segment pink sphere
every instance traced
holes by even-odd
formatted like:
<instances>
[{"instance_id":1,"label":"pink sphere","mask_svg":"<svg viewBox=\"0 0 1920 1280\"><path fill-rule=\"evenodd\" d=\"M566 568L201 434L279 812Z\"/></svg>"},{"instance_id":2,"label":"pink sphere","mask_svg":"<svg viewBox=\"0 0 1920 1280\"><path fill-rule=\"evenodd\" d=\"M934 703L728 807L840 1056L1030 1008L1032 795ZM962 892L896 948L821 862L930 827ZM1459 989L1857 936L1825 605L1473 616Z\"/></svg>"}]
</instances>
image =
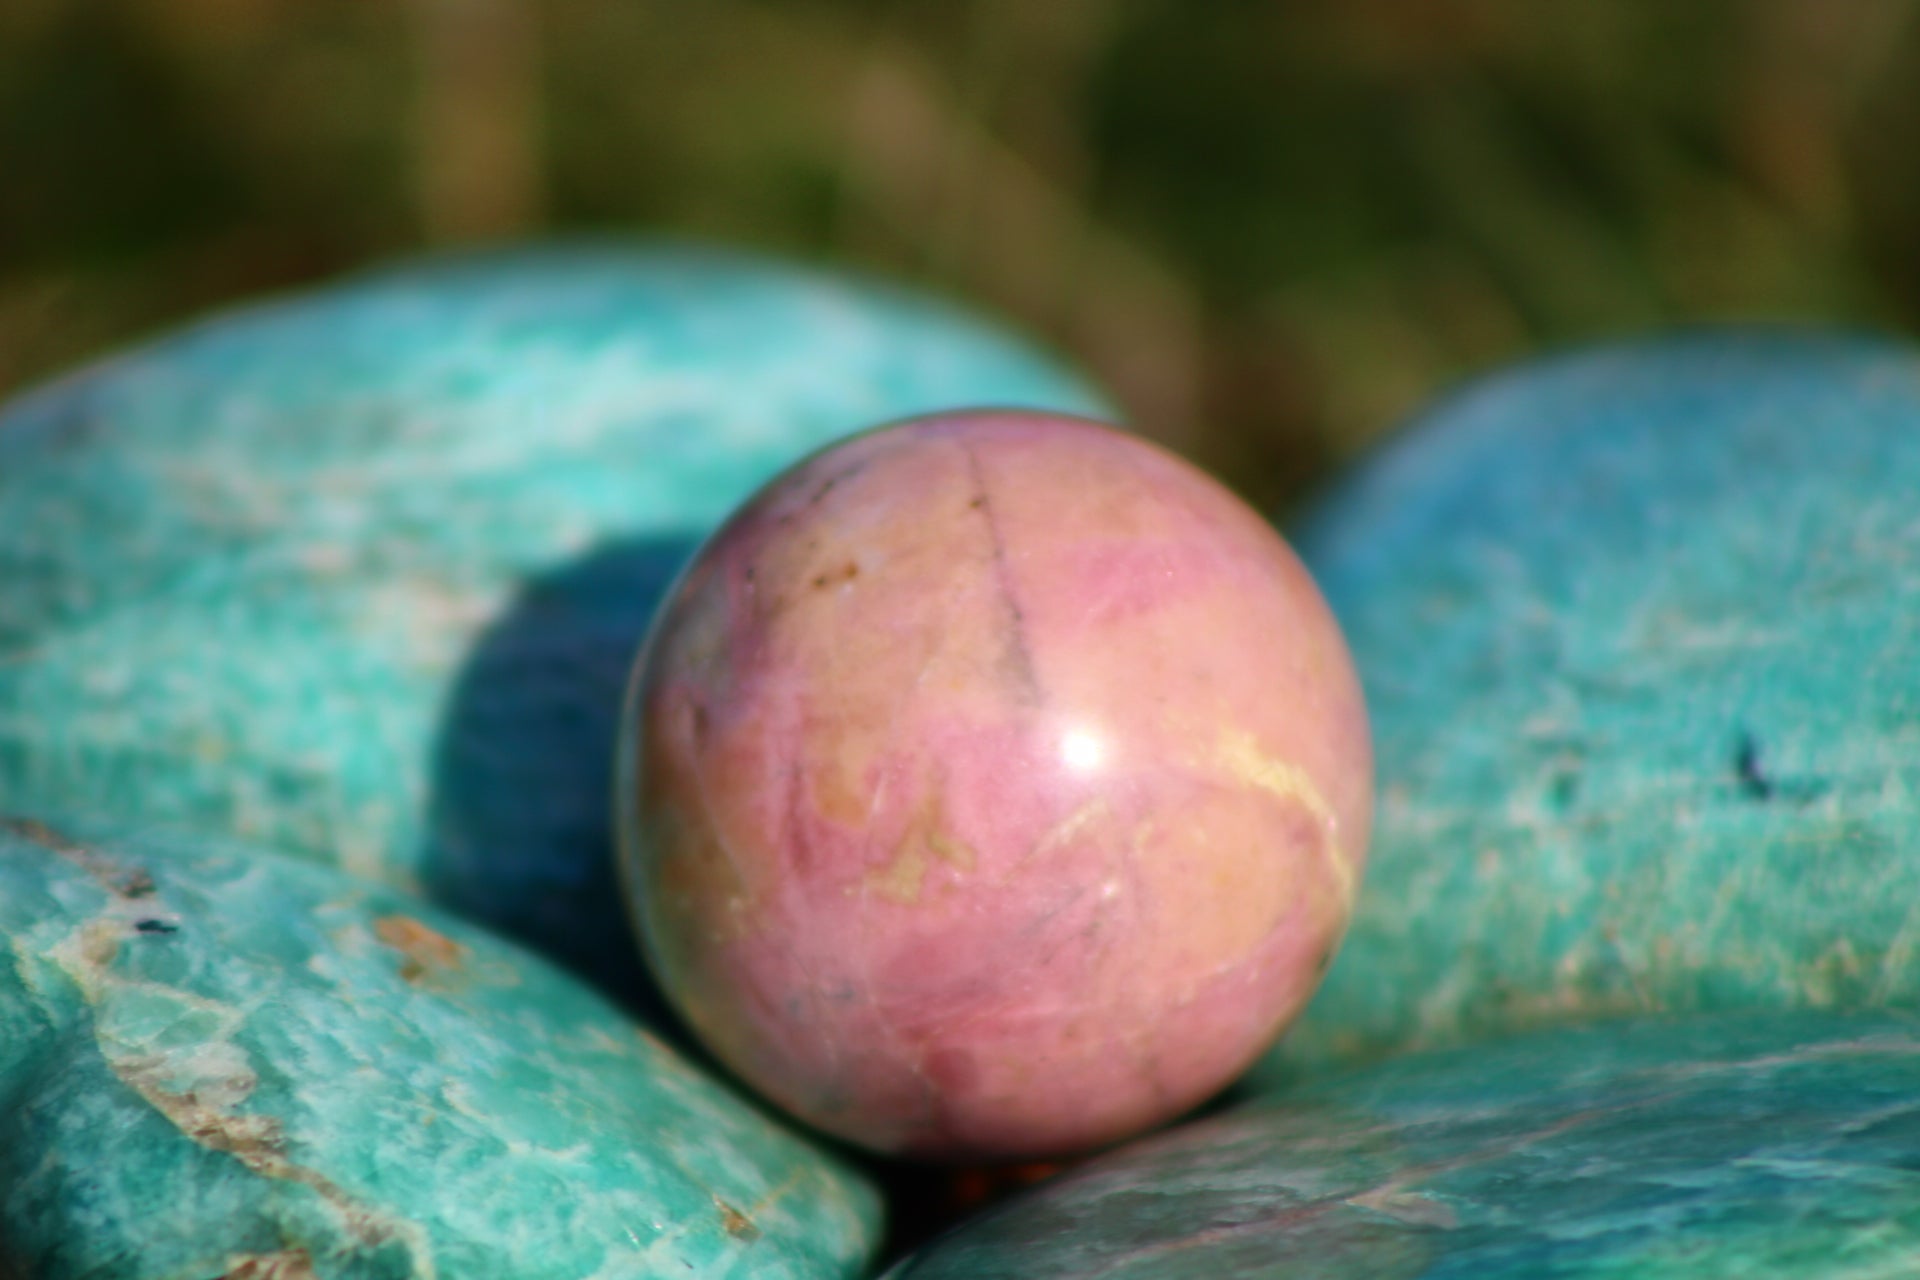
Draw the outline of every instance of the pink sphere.
<instances>
[{"instance_id":1,"label":"pink sphere","mask_svg":"<svg viewBox=\"0 0 1920 1280\"><path fill-rule=\"evenodd\" d=\"M1371 758L1363 702L1343 639L1309 575L1273 530L1215 480L1151 444L1090 422L1038 413L984 411L923 418L855 438L806 460L762 491L709 542L664 606L636 677L622 761L622 867L651 965L688 1022L724 1063L785 1108L822 1129L878 1151L944 1158L1053 1155L1104 1144L1181 1113L1234 1079L1304 1005L1339 943L1361 874L1370 818Z\"/></svg>"}]
</instances>

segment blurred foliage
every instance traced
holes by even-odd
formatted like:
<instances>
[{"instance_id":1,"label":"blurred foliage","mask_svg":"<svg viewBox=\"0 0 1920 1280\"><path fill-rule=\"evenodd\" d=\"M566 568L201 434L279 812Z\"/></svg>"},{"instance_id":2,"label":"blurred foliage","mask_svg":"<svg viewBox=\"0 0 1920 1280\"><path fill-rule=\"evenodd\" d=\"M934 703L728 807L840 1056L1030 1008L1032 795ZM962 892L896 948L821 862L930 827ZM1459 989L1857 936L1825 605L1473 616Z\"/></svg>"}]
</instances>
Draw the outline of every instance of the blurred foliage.
<instances>
[{"instance_id":1,"label":"blurred foliage","mask_svg":"<svg viewBox=\"0 0 1920 1280\"><path fill-rule=\"evenodd\" d=\"M1135 0L0 0L0 391L203 307L427 246L571 230L669 229L883 269L995 307L1073 354L1114 387L1135 419L1269 504L1281 501L1448 381L1548 344L1702 318L1783 316L1909 327L1920 324L1920 24L1914 0Z\"/></svg>"}]
</instances>

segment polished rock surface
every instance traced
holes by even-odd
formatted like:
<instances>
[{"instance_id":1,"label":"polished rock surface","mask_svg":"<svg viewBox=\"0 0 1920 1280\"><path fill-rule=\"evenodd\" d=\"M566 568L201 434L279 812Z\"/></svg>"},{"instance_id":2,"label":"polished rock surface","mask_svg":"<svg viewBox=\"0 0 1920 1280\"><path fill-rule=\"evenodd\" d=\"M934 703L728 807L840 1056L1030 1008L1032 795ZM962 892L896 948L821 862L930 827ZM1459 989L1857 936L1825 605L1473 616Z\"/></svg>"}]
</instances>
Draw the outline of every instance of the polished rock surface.
<instances>
[{"instance_id":1,"label":"polished rock surface","mask_svg":"<svg viewBox=\"0 0 1920 1280\"><path fill-rule=\"evenodd\" d=\"M623 854L645 940L668 993L713 1051L771 1098L824 1129L880 1150L944 1157L1047 1154L1105 1143L1186 1110L1234 1078L1307 999L1337 944L1362 873L1371 791L1365 713L1344 644L1312 582L1273 530L1211 478L1153 445L1085 420L1029 413L973 413L924 418L826 450L780 478L723 528L671 596L649 646L627 725Z\"/></svg>"},{"instance_id":2,"label":"polished rock surface","mask_svg":"<svg viewBox=\"0 0 1920 1280\"><path fill-rule=\"evenodd\" d=\"M925 297L715 249L607 245L539 249L425 261L216 317L92 366L0 409L0 808L125 814L237 834L430 895L625 986L635 967L612 879L609 782L620 695L654 603L695 543L772 473L839 435L907 414L982 402L1092 412L1098 399L1025 345Z\"/></svg>"},{"instance_id":3,"label":"polished rock surface","mask_svg":"<svg viewBox=\"0 0 1920 1280\"><path fill-rule=\"evenodd\" d=\"M110 836L80 826L11 818L0 823L0 1270L37 1280L413 1280L456 1277L572 1280L659 1277L858 1277L878 1235L878 1198L862 1180L698 1072L560 970L401 894L259 851L158 832Z\"/></svg>"},{"instance_id":4,"label":"polished rock surface","mask_svg":"<svg viewBox=\"0 0 1920 1280\"><path fill-rule=\"evenodd\" d=\"M1350 638L1374 718L1381 792L1369 885L1338 963L1264 1075L1276 1079L1342 1059L1459 1042L1517 1027L1635 1011L1913 1004L1920 1000L1920 384L1920 359L1904 344L1794 330L1699 333L1572 354L1499 375L1439 404L1349 477L1293 532Z\"/></svg>"},{"instance_id":5,"label":"polished rock surface","mask_svg":"<svg viewBox=\"0 0 1920 1280\"><path fill-rule=\"evenodd\" d=\"M1418 1055L1327 1079L1105 1156L967 1224L889 1273L889 1280L1479 1280L1891 1280L1920 1273L1920 1024L1901 1016L1806 1013L1714 1016L1558 1030L1455 1051Z\"/></svg>"}]
</instances>

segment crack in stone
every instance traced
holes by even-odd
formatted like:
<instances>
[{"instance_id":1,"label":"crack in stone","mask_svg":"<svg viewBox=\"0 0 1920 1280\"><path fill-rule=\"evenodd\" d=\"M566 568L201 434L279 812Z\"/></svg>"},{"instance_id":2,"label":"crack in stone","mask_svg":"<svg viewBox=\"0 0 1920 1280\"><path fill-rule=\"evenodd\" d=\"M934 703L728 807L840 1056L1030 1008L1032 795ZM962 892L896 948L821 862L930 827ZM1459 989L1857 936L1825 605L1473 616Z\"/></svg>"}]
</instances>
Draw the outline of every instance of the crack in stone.
<instances>
[{"instance_id":1,"label":"crack in stone","mask_svg":"<svg viewBox=\"0 0 1920 1280\"><path fill-rule=\"evenodd\" d=\"M227 1269L218 1280L318 1280L318 1274L313 1268L311 1256L307 1250L295 1247L266 1254L230 1255Z\"/></svg>"},{"instance_id":2,"label":"crack in stone","mask_svg":"<svg viewBox=\"0 0 1920 1280\"><path fill-rule=\"evenodd\" d=\"M229 1156L257 1175L310 1188L333 1209L353 1239L369 1248L397 1241L404 1244L418 1280L432 1280L434 1269L419 1228L368 1208L328 1177L289 1158L282 1122L269 1115L237 1115L225 1105L203 1099L198 1090L169 1087L178 1065L164 1055L130 1055L111 1052L97 1017L90 1019L96 1048L113 1075L197 1146ZM135 903L143 916L162 909L152 877L145 869L127 867L36 819L0 817L0 830L36 844L76 865L103 887L112 899L110 911L122 912ZM66 963L91 1010L97 1010L108 987L125 984L110 969L126 936L122 918L114 914L89 921L75 932L75 945L66 948ZM223 1280L303 1280L313 1274L305 1253L297 1251L240 1258ZM251 1092L253 1072L242 1065L243 1081L224 1081L240 1098ZM234 1049L243 1064L245 1053Z\"/></svg>"},{"instance_id":3,"label":"crack in stone","mask_svg":"<svg viewBox=\"0 0 1920 1280\"><path fill-rule=\"evenodd\" d=\"M1007 628L1005 662L1023 702L1034 706L1044 701L1026 632L1026 619L1013 588L1011 572L995 508L988 493L984 473L976 451L965 448L975 492L970 508L980 513L989 535L992 561L1000 593L1006 608Z\"/></svg>"}]
</instances>

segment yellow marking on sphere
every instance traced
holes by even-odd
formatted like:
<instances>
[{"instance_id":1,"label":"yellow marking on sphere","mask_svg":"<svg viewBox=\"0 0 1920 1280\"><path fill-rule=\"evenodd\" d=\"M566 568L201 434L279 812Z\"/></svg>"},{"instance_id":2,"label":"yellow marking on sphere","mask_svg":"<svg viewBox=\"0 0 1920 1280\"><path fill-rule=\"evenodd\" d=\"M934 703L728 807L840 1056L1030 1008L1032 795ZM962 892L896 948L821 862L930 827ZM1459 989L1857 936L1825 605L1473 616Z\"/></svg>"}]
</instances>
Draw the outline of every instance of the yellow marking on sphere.
<instances>
[{"instance_id":1,"label":"yellow marking on sphere","mask_svg":"<svg viewBox=\"0 0 1920 1280\"><path fill-rule=\"evenodd\" d=\"M1343 904L1351 904L1354 892L1353 873L1339 845L1337 816L1311 776L1299 766L1266 753L1252 734L1240 730L1224 729L1220 746L1220 761L1228 772L1240 782L1302 807L1325 832L1325 850Z\"/></svg>"},{"instance_id":2,"label":"yellow marking on sphere","mask_svg":"<svg viewBox=\"0 0 1920 1280\"><path fill-rule=\"evenodd\" d=\"M1112 810L1104 797L1097 796L1083 804L1045 833L1034 845L1022 861L1041 856L1066 845L1097 820L1109 816Z\"/></svg>"},{"instance_id":3,"label":"yellow marking on sphere","mask_svg":"<svg viewBox=\"0 0 1920 1280\"><path fill-rule=\"evenodd\" d=\"M978 861L976 852L964 842L939 830L935 824L940 820L941 805L935 799L910 827L888 864L866 875L865 882L874 893L895 903L916 904L922 896L926 874L937 860L962 872L973 870Z\"/></svg>"},{"instance_id":4,"label":"yellow marking on sphere","mask_svg":"<svg viewBox=\"0 0 1920 1280\"><path fill-rule=\"evenodd\" d=\"M963 842L939 832L933 832L926 837L926 845L941 860L961 870L972 870L978 861L973 849Z\"/></svg>"},{"instance_id":5,"label":"yellow marking on sphere","mask_svg":"<svg viewBox=\"0 0 1920 1280\"><path fill-rule=\"evenodd\" d=\"M917 903L920 898L928 860L920 842L909 837L902 844L892 860L884 867L869 873L867 883L876 894L890 901L903 904Z\"/></svg>"}]
</instances>

